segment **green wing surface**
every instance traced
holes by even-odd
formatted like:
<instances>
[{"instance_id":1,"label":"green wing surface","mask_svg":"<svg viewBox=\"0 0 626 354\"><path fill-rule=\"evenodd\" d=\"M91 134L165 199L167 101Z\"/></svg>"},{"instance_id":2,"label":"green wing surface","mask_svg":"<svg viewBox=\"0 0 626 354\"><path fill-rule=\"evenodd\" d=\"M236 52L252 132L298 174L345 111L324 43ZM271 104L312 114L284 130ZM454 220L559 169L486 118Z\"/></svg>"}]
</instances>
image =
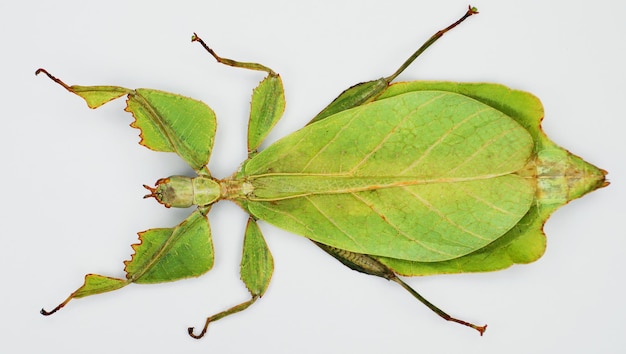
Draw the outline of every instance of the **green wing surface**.
<instances>
[{"instance_id":1,"label":"green wing surface","mask_svg":"<svg viewBox=\"0 0 626 354\"><path fill-rule=\"evenodd\" d=\"M540 125L544 114L541 102L530 93L511 89L500 84L414 81L393 84L379 99L385 99L408 92L427 91L435 90L458 93L479 101L500 111L514 119L528 131L534 140L534 166L530 175L536 175L537 189L534 202L526 215L507 233L487 246L462 257L440 262L423 262L402 260L396 258L378 257L376 258L399 274L410 276L450 273L495 271L509 267L514 264L533 262L543 255L546 245L546 238L543 232L543 225L552 213L567 202L605 185L604 171L588 163L552 142L541 129Z\"/></svg>"},{"instance_id":2,"label":"green wing surface","mask_svg":"<svg viewBox=\"0 0 626 354\"><path fill-rule=\"evenodd\" d=\"M535 181L515 174L524 168L532 156L533 140L525 128L501 112L476 100L454 93L438 91L421 91L401 94L339 113L310 125L270 146L245 164L239 176L252 186L243 204L253 216L287 230L325 244L355 252L415 261L432 262L456 258L486 246L507 232L528 212L535 196Z\"/></svg>"}]
</instances>

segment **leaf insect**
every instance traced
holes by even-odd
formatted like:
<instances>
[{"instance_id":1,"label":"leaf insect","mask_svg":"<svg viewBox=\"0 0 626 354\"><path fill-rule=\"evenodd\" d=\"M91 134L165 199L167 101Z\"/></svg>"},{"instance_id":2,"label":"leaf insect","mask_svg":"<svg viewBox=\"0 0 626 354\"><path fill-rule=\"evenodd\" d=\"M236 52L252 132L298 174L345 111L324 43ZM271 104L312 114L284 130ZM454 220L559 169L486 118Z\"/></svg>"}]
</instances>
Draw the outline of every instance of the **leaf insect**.
<instances>
[{"instance_id":1,"label":"leaf insect","mask_svg":"<svg viewBox=\"0 0 626 354\"><path fill-rule=\"evenodd\" d=\"M152 229L138 233L140 242L132 246L135 255L125 262L126 279L87 274L83 285L52 310L41 310L42 315L54 314L71 300L115 290L132 283L158 283L199 276L212 268L214 256L207 215L215 201L232 200L250 215L245 233L240 275L252 298L208 318L198 334L192 326L187 331L194 339L204 337L210 323L248 308L266 292L273 270L273 259L256 221L261 220L307 238L349 268L395 282L445 320L473 328L482 335L487 328L452 317L425 299L399 277L452 273L493 271L538 259L546 248L542 226L554 209L607 184L606 173L556 145L539 128L544 108L535 96L494 83L414 82L390 83L438 38L477 12L471 5L460 19L432 36L389 77L357 84L344 91L303 128L258 152L259 146L284 112L285 102L280 75L264 65L221 58L195 33L191 40L200 44L221 64L268 73L252 93L248 135L248 158L232 176L219 181L212 177L207 167L216 131L216 117L211 108L197 100L152 89L131 89L115 86L69 86L43 69L36 70L80 97L93 109L117 98L127 96L127 110L136 118L131 126L140 130L140 144L155 151L175 152L197 172L195 177L175 176L159 179L147 194L166 207L197 208L176 227Z\"/></svg>"}]
</instances>

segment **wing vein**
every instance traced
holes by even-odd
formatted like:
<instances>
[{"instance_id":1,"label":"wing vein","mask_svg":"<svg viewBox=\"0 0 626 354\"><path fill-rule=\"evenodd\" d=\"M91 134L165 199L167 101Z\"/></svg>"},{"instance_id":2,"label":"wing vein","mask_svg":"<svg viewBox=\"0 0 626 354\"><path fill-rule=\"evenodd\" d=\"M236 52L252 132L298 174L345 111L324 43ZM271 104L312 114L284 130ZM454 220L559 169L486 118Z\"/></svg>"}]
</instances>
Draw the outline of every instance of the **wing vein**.
<instances>
[{"instance_id":1,"label":"wing vein","mask_svg":"<svg viewBox=\"0 0 626 354\"><path fill-rule=\"evenodd\" d=\"M426 200L406 187L401 187L404 189L410 194L414 196L418 200L430 210L435 213L443 220L452 226L458 229L463 232L482 240L486 241L490 241L490 239L484 237L470 230L455 222L449 218L443 213L438 209Z\"/></svg>"},{"instance_id":2,"label":"wing vein","mask_svg":"<svg viewBox=\"0 0 626 354\"><path fill-rule=\"evenodd\" d=\"M382 148L386 141L396 132L398 128L412 116L416 111L433 102L439 99L445 95L445 93L440 94L440 95L433 97L427 101L422 103L413 109L409 112L396 124L370 152L361 159L350 171L351 175L362 165L377 151Z\"/></svg>"},{"instance_id":3,"label":"wing vein","mask_svg":"<svg viewBox=\"0 0 626 354\"><path fill-rule=\"evenodd\" d=\"M266 166L271 166L275 164L276 162L281 160L285 158L285 156L289 155L292 151L296 149L296 147L304 141L307 137L304 133L302 136L298 141L293 144L291 149L288 150L278 156L271 161L265 163Z\"/></svg>"},{"instance_id":4,"label":"wing vein","mask_svg":"<svg viewBox=\"0 0 626 354\"><path fill-rule=\"evenodd\" d=\"M417 160L412 163L400 173L402 175L413 168L418 165L439 145L456 130L461 126L466 123L471 119L482 113L492 108L488 107L488 108L484 108L474 113L469 115L465 118L454 125L449 129L425 150Z\"/></svg>"},{"instance_id":5,"label":"wing vein","mask_svg":"<svg viewBox=\"0 0 626 354\"><path fill-rule=\"evenodd\" d=\"M510 132L516 129L518 127L513 127L509 129L504 131L499 134L486 141L477 149L462 162L460 163L452 169L447 172L447 175L450 175L457 171L460 168L468 163L488 147L495 141L501 138Z\"/></svg>"},{"instance_id":6,"label":"wing vein","mask_svg":"<svg viewBox=\"0 0 626 354\"><path fill-rule=\"evenodd\" d=\"M407 234L396 226L396 225L390 222L387 217L376 209L373 204L369 203L358 195L354 193L349 193L352 195L358 200L360 201L368 207L377 215L382 219L400 235L410 241L431 252L447 256L451 256L453 255L442 251L428 246L416 239Z\"/></svg>"},{"instance_id":7,"label":"wing vein","mask_svg":"<svg viewBox=\"0 0 626 354\"><path fill-rule=\"evenodd\" d=\"M325 144L317 151L315 155L312 156L302 169L301 172L304 172L309 166L317 156L318 156L340 137L341 133L345 131L359 115L358 113L354 113L352 118L347 122L343 126L340 130L337 131L334 137Z\"/></svg>"},{"instance_id":8,"label":"wing vein","mask_svg":"<svg viewBox=\"0 0 626 354\"><path fill-rule=\"evenodd\" d=\"M313 233L313 231L308 225L292 214L288 212L278 209L271 208L266 204L270 204L269 203L263 202L258 202L257 205L273 212L287 217L291 219L297 223L301 225L312 233Z\"/></svg>"},{"instance_id":9,"label":"wing vein","mask_svg":"<svg viewBox=\"0 0 626 354\"><path fill-rule=\"evenodd\" d=\"M465 194L478 201L486 205L492 209L504 214L511 216L517 216L516 214L509 211L500 207L485 199L473 193L472 193L465 188L461 188L461 189Z\"/></svg>"},{"instance_id":10,"label":"wing vein","mask_svg":"<svg viewBox=\"0 0 626 354\"><path fill-rule=\"evenodd\" d=\"M317 204L313 202L313 200L307 196L303 197L312 204L319 213L323 215L333 226L350 239L353 243L359 247L364 248L355 238L339 226L336 221L327 214L321 210Z\"/></svg>"}]
</instances>

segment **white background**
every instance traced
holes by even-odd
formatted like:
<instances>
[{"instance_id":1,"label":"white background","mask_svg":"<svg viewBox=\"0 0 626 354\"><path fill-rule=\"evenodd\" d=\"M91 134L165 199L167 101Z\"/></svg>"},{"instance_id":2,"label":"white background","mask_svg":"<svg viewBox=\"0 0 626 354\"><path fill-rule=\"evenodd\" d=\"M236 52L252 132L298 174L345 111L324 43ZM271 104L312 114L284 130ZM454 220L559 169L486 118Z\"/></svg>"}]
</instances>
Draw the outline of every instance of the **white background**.
<instances>
[{"instance_id":1,"label":"white background","mask_svg":"<svg viewBox=\"0 0 626 354\"><path fill-rule=\"evenodd\" d=\"M277 264L273 280L264 298L245 312L215 323L202 341L187 337L187 326L201 326L205 317L246 299L248 293L237 278L245 216L233 203L220 202L210 214L216 257L214 269L200 278L158 285L132 285L115 292L72 301L66 308L49 318L39 315L40 307L52 308L83 283L83 274L91 272L123 277L122 261L128 259L138 230L176 225L187 214L187 210L166 210L152 200L143 200L143 184L173 174L190 172L174 154L155 153L137 145L138 131L127 127L131 120L121 99L92 112L80 99L33 71L41 66L71 84L158 88L201 99L216 110L219 126L210 167L216 178L230 175L245 157L245 131L250 93L263 74L221 66L189 38L195 30L224 57L263 63L283 75L288 109L270 138L271 142L302 126L337 94L352 84L390 74L424 40L459 17L467 8L467 0L451 1L156 1L3 1L0 5L2 158L1 271L0 353L250 353L409 353L619 353L625 348L624 274L626 270L625 121L626 1L475 1L481 13L444 37L399 78L403 81L420 79L497 82L535 93L545 104L544 130L558 143L610 172L611 186L561 208L547 223L548 251L540 261L500 272L408 279L423 295L453 315L490 326L484 337L467 328L444 322L394 284L348 270L303 238L261 224Z\"/></svg>"}]
</instances>

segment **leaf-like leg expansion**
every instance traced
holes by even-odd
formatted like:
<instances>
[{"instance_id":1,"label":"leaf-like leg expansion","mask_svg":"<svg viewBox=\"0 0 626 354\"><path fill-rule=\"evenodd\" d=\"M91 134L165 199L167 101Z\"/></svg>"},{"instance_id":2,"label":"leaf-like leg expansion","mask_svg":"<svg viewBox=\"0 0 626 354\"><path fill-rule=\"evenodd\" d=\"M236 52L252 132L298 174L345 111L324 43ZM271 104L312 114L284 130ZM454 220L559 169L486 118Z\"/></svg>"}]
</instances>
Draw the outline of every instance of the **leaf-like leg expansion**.
<instances>
[{"instance_id":1,"label":"leaf-like leg expansion","mask_svg":"<svg viewBox=\"0 0 626 354\"><path fill-rule=\"evenodd\" d=\"M41 314L48 316L63 308L70 300L111 291L119 289L131 283L156 283L179 280L184 278L201 276L213 266L213 249L209 224L205 215L209 208L199 208L186 219L174 228L164 228L152 229L138 233L140 242L131 246L136 251L131 260L125 261L126 279L114 278L96 274L89 274L85 276L84 284L74 292L65 300L51 311L41 310Z\"/></svg>"},{"instance_id":2,"label":"leaf-like leg expansion","mask_svg":"<svg viewBox=\"0 0 626 354\"><path fill-rule=\"evenodd\" d=\"M257 149L281 117L285 108L285 99L282 81L279 75L270 75L263 79L253 91L251 102L251 106L248 130L248 156L250 157Z\"/></svg>"},{"instance_id":3,"label":"leaf-like leg expansion","mask_svg":"<svg viewBox=\"0 0 626 354\"><path fill-rule=\"evenodd\" d=\"M357 84L345 90L317 115L308 124L321 120L336 113L359 106L363 104L371 101L384 92L392 81L429 47L446 33L461 23L466 19L471 16L479 13L475 7L469 6L467 12L458 20L444 29L439 31L432 36L416 51L390 76Z\"/></svg>"},{"instance_id":4,"label":"leaf-like leg expansion","mask_svg":"<svg viewBox=\"0 0 626 354\"><path fill-rule=\"evenodd\" d=\"M128 94L129 95L134 93L133 90L117 86L92 86L68 85L61 80L51 74L46 70L42 68L36 69L35 76L43 72L50 79L67 90L68 91L77 95L84 99L90 109L95 109L105 104L110 101Z\"/></svg>"},{"instance_id":5,"label":"leaf-like leg expansion","mask_svg":"<svg viewBox=\"0 0 626 354\"><path fill-rule=\"evenodd\" d=\"M249 218L245 234L242 257L240 268L240 275L242 280L253 297L258 296L263 296L270 282L274 267L274 262L271 254L260 230L256 222L253 218Z\"/></svg>"},{"instance_id":6,"label":"leaf-like leg expansion","mask_svg":"<svg viewBox=\"0 0 626 354\"><path fill-rule=\"evenodd\" d=\"M140 89L134 90L117 86L92 86L68 85L48 72L44 69L37 69L36 74L43 73L70 92L82 97L90 108L95 109L115 99L128 95L127 104L125 111L130 112L136 120L130 126L140 130L140 144L154 151L175 152L195 170L200 174L208 174L207 164L211 153L216 127L216 118L212 109L202 102L183 96L151 89Z\"/></svg>"},{"instance_id":7,"label":"leaf-like leg expansion","mask_svg":"<svg viewBox=\"0 0 626 354\"><path fill-rule=\"evenodd\" d=\"M200 276L212 268L214 259L210 228L206 215L206 210L199 208L174 228L162 228L152 229L139 233L140 243L132 245L135 253L130 260L124 262L128 280L137 283L156 283L179 280L185 278Z\"/></svg>"},{"instance_id":8,"label":"leaf-like leg expansion","mask_svg":"<svg viewBox=\"0 0 626 354\"><path fill-rule=\"evenodd\" d=\"M359 272L384 278L395 282L399 284L421 302L438 315L447 321L454 322L477 330L482 336L488 325L480 326L452 317L440 309L426 299L397 276L394 271L369 255L353 252L314 242L317 245L323 250L335 258L348 267Z\"/></svg>"},{"instance_id":9,"label":"leaf-like leg expansion","mask_svg":"<svg viewBox=\"0 0 626 354\"><path fill-rule=\"evenodd\" d=\"M48 316L53 314L62 308L71 300L75 298L79 298L111 291L119 289L129 284L133 280L127 279L120 279L94 274L89 274L85 276L85 280L83 285L71 294L60 304L51 311L46 311L45 309L41 309L40 313L45 316Z\"/></svg>"}]
</instances>

